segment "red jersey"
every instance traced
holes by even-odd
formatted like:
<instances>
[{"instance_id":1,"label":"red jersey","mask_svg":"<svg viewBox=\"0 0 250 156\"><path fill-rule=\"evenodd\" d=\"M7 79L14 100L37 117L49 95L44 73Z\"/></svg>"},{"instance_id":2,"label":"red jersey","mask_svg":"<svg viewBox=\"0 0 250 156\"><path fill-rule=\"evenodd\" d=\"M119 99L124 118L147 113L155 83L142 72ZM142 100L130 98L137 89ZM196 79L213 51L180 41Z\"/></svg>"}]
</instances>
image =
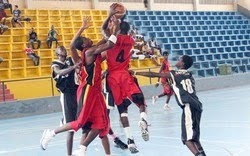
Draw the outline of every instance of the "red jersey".
<instances>
[{"instance_id":1,"label":"red jersey","mask_svg":"<svg viewBox=\"0 0 250 156\"><path fill-rule=\"evenodd\" d=\"M162 63L163 63L163 68L162 73L165 73L170 71L170 65L169 61L164 59Z\"/></svg>"},{"instance_id":2,"label":"red jersey","mask_svg":"<svg viewBox=\"0 0 250 156\"><path fill-rule=\"evenodd\" d=\"M91 86L100 87L101 90L102 83L101 74L102 70L101 65L102 59L101 54L98 54L96 57L95 61L91 64L86 66L85 63L85 53L87 50L88 49L84 49L82 53L82 60L81 75L82 85L89 84Z\"/></svg>"},{"instance_id":3,"label":"red jersey","mask_svg":"<svg viewBox=\"0 0 250 156\"><path fill-rule=\"evenodd\" d=\"M134 44L134 39L129 35L125 35L119 34L117 38L117 41L115 45L112 49L107 50L107 59L108 71L113 71L128 70L130 59L131 57L130 52Z\"/></svg>"}]
</instances>

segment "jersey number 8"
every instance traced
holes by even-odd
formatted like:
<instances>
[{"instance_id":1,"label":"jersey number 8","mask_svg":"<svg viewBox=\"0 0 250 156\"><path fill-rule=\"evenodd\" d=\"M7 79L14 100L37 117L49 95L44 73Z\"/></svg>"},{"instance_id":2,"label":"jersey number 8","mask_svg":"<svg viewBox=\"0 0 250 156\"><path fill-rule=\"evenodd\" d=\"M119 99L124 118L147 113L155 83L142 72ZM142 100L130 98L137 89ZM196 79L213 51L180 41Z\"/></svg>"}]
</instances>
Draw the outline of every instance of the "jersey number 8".
<instances>
[{"instance_id":1,"label":"jersey number 8","mask_svg":"<svg viewBox=\"0 0 250 156\"><path fill-rule=\"evenodd\" d=\"M192 87L192 84L190 79L184 79L186 80L182 80L181 83L183 87L184 90L187 91L188 91L188 93L192 94L194 91Z\"/></svg>"}]
</instances>

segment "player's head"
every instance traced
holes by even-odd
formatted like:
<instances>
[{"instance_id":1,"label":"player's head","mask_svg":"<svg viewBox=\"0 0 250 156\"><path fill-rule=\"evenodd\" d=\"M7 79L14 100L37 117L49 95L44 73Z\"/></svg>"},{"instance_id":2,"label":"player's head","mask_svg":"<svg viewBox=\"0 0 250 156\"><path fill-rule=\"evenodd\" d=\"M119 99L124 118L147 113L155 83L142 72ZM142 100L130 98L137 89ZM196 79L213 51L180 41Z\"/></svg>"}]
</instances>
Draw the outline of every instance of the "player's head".
<instances>
[{"instance_id":1,"label":"player's head","mask_svg":"<svg viewBox=\"0 0 250 156\"><path fill-rule=\"evenodd\" d=\"M66 60L67 56L67 51L65 47L64 46L61 46L57 47L55 51L56 51L56 54L59 60L63 62Z\"/></svg>"},{"instance_id":2,"label":"player's head","mask_svg":"<svg viewBox=\"0 0 250 156\"><path fill-rule=\"evenodd\" d=\"M77 50L82 51L83 51L84 48L88 48L92 46L93 43L91 39L85 37L79 36L74 43L74 46Z\"/></svg>"},{"instance_id":3,"label":"player's head","mask_svg":"<svg viewBox=\"0 0 250 156\"><path fill-rule=\"evenodd\" d=\"M193 65L193 61L192 57L191 57L187 55L183 55L183 56L178 59L180 60L176 63L176 67L179 69L188 69Z\"/></svg>"},{"instance_id":4,"label":"player's head","mask_svg":"<svg viewBox=\"0 0 250 156\"><path fill-rule=\"evenodd\" d=\"M163 54L164 59L166 59L167 61L169 53L166 51L164 51Z\"/></svg>"},{"instance_id":5,"label":"player's head","mask_svg":"<svg viewBox=\"0 0 250 156\"><path fill-rule=\"evenodd\" d=\"M119 33L127 35L130 29L130 26L128 22L124 21L123 20L120 24L120 28L121 32Z\"/></svg>"}]
</instances>

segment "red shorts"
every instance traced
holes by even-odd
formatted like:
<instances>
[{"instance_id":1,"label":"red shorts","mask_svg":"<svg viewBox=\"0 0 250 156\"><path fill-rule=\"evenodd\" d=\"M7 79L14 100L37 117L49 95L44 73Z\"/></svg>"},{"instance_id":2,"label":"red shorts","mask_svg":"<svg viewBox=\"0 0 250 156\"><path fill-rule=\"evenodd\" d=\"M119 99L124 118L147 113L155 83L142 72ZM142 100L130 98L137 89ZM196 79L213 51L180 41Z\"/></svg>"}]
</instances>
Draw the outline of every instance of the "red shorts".
<instances>
[{"instance_id":1,"label":"red shorts","mask_svg":"<svg viewBox=\"0 0 250 156\"><path fill-rule=\"evenodd\" d=\"M168 94L173 95L173 93L174 93L172 89L169 85L165 84L163 84L163 88L164 92L163 93L167 95L170 95Z\"/></svg>"},{"instance_id":2,"label":"red shorts","mask_svg":"<svg viewBox=\"0 0 250 156\"><path fill-rule=\"evenodd\" d=\"M114 99L116 105L120 105L123 101L123 100L127 98L132 99L132 97L131 96L136 93L141 93L140 89L139 88L134 80L134 77L130 75L128 71L117 71L113 72L110 72L107 78L109 86L112 92Z\"/></svg>"},{"instance_id":3,"label":"red shorts","mask_svg":"<svg viewBox=\"0 0 250 156\"><path fill-rule=\"evenodd\" d=\"M110 128L109 117L108 119L106 104L100 87L93 86L87 85L80 85L77 92L78 106L78 114L77 112L78 117L76 121L71 122L71 128L75 130L76 131L80 128L81 128L87 123L89 122L93 124L91 124L91 128L96 129L100 129L101 131L99 135L101 137L106 136L108 133Z\"/></svg>"},{"instance_id":4,"label":"red shorts","mask_svg":"<svg viewBox=\"0 0 250 156\"><path fill-rule=\"evenodd\" d=\"M0 11L0 20L1 22L2 18L7 17L7 15L5 11Z\"/></svg>"}]
</instances>

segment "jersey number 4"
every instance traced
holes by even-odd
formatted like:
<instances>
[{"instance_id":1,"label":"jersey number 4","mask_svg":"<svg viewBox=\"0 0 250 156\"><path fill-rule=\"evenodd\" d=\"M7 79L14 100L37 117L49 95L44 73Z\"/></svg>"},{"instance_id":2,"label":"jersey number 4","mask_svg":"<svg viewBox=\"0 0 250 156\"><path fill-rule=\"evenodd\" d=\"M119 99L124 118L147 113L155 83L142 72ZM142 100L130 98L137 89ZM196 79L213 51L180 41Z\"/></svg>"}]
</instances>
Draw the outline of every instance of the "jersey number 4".
<instances>
[{"instance_id":1,"label":"jersey number 4","mask_svg":"<svg viewBox=\"0 0 250 156\"><path fill-rule=\"evenodd\" d=\"M188 91L188 93L192 94L194 92L191 81L190 79L184 79L186 80L182 80L181 83L183 87L184 90L187 91Z\"/></svg>"},{"instance_id":2,"label":"jersey number 4","mask_svg":"<svg viewBox=\"0 0 250 156\"><path fill-rule=\"evenodd\" d=\"M125 61L124 56L124 50L121 50L117 56L116 58L116 62L121 62L121 63Z\"/></svg>"}]
</instances>

